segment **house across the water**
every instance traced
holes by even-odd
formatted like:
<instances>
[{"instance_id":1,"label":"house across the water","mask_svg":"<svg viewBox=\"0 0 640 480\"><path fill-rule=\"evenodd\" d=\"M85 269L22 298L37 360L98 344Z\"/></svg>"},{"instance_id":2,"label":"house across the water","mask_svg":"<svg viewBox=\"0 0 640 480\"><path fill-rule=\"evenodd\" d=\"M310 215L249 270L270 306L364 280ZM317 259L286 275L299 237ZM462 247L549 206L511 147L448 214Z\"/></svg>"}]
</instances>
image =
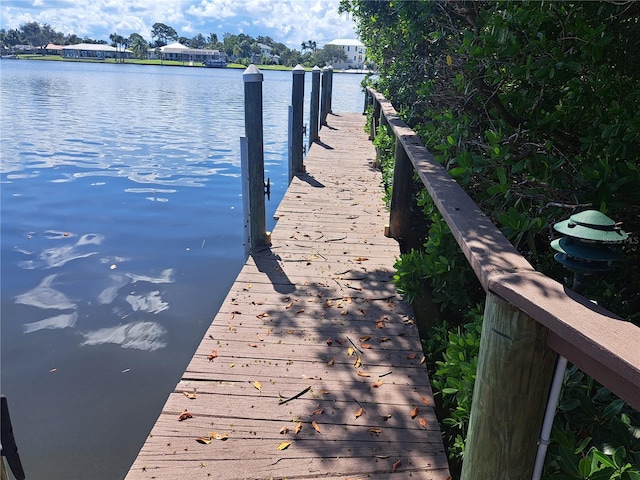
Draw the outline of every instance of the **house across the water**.
<instances>
[{"instance_id":1,"label":"house across the water","mask_svg":"<svg viewBox=\"0 0 640 480\"><path fill-rule=\"evenodd\" d=\"M149 59L157 59L177 61L209 64L222 66L226 65L226 54L218 50L206 49L198 49L190 48L177 42L168 45L148 50Z\"/></svg>"},{"instance_id":2,"label":"house across the water","mask_svg":"<svg viewBox=\"0 0 640 480\"><path fill-rule=\"evenodd\" d=\"M82 43L80 44L62 46L62 58L76 58L102 60L112 58L123 58L128 59L133 57L133 52L130 50L115 49L117 48L104 44L93 44Z\"/></svg>"},{"instance_id":3,"label":"house across the water","mask_svg":"<svg viewBox=\"0 0 640 480\"><path fill-rule=\"evenodd\" d=\"M349 69L356 69L360 70L365 68L366 54L366 47L358 39L336 39L327 43L326 45L334 45L342 47L347 57L347 61L334 63L333 68L342 70Z\"/></svg>"}]
</instances>

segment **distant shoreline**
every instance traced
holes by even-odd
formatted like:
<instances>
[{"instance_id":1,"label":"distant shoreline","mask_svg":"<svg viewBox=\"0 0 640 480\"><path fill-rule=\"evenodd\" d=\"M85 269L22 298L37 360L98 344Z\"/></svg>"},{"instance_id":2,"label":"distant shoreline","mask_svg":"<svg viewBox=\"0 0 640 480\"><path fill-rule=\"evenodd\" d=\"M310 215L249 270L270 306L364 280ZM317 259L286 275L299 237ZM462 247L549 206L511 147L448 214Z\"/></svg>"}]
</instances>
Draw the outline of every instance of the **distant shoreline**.
<instances>
[{"instance_id":1,"label":"distant shoreline","mask_svg":"<svg viewBox=\"0 0 640 480\"><path fill-rule=\"evenodd\" d=\"M123 64L140 65L150 65L176 67L205 68L201 62L189 62L161 60L155 59L151 60L131 59L116 62L115 59L96 60L92 59L65 58L59 55L23 54L18 55L2 56L2 60L22 60L53 61L75 63ZM280 65L255 65L261 70L291 71L294 68ZM359 69L357 70L340 70L336 69L333 73L341 73L362 74L373 73L372 71ZM226 67L221 67L221 69L246 69L247 65L236 63L228 63ZM311 71L311 68L305 67L306 71Z\"/></svg>"}]
</instances>

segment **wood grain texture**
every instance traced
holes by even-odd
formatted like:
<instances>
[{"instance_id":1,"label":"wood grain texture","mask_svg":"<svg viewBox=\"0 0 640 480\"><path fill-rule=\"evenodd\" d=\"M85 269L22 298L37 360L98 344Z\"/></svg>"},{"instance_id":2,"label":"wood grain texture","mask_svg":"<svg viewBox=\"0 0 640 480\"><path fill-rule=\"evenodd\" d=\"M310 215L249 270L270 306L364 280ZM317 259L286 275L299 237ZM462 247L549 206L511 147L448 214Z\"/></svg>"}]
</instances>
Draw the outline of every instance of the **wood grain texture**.
<instances>
[{"instance_id":1,"label":"wood grain texture","mask_svg":"<svg viewBox=\"0 0 640 480\"><path fill-rule=\"evenodd\" d=\"M396 241L383 236L388 213L384 207L380 173L374 168L375 152L363 130L364 116L352 114L331 115L305 160L305 172L295 176L276 213L277 223L271 236L272 245L250 256L209 328L128 473L127 480L188 478L247 479L366 478L371 479L396 478L447 480L449 472L419 338L410 307L402 303L391 282L394 262L400 253ZM193 417L178 421L184 409ZM291 443L286 449L278 450L283 441ZM214 438L207 444L196 440ZM225 433L226 440L215 439Z\"/></svg>"}]
</instances>

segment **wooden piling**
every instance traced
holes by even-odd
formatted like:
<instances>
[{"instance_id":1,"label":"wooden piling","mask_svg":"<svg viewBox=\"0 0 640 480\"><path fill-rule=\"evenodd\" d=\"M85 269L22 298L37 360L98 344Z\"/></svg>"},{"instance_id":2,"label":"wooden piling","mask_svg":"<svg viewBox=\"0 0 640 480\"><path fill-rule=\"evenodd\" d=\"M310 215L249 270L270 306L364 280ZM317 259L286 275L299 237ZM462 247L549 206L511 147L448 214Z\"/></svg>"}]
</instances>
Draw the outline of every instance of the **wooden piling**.
<instances>
[{"instance_id":1,"label":"wooden piling","mask_svg":"<svg viewBox=\"0 0 640 480\"><path fill-rule=\"evenodd\" d=\"M321 126L327 125L327 116L329 112L329 98L330 88L329 71L328 67L324 67L322 70L321 86L322 86L321 98L320 117L320 122Z\"/></svg>"},{"instance_id":2,"label":"wooden piling","mask_svg":"<svg viewBox=\"0 0 640 480\"><path fill-rule=\"evenodd\" d=\"M395 147L394 176L391 202L389 226L389 236L397 240L400 245L401 252L405 253L405 244L408 237L408 231L411 221L411 212L413 173L413 166L400 140L396 139Z\"/></svg>"},{"instance_id":3,"label":"wooden piling","mask_svg":"<svg viewBox=\"0 0 640 480\"><path fill-rule=\"evenodd\" d=\"M310 103L310 119L309 142L309 147L314 142L319 139L319 119L320 111L319 113L320 99L320 83L321 69L316 65L312 70L312 85Z\"/></svg>"},{"instance_id":4,"label":"wooden piling","mask_svg":"<svg viewBox=\"0 0 640 480\"><path fill-rule=\"evenodd\" d=\"M498 296L489 291L486 301L478 364L462 471L461 480L531 480L538 441L544 414L544 407L553 375L556 353L546 345L547 329L539 323Z\"/></svg>"},{"instance_id":5,"label":"wooden piling","mask_svg":"<svg viewBox=\"0 0 640 480\"><path fill-rule=\"evenodd\" d=\"M305 70L299 63L292 71L293 80L292 89L292 98L291 102L292 108L292 120L291 159L289 167L289 182L295 175L304 172L303 161L303 126L304 82Z\"/></svg>"},{"instance_id":6,"label":"wooden piling","mask_svg":"<svg viewBox=\"0 0 640 480\"><path fill-rule=\"evenodd\" d=\"M262 101L262 87L263 75L255 65L250 65L243 74L245 105L245 132L247 144L247 170L241 174L248 177L248 200L249 210L245 212L245 221L248 217L250 236L250 251L255 251L256 248L266 245L266 218L264 192L265 187L264 176L263 120Z\"/></svg>"}]
</instances>

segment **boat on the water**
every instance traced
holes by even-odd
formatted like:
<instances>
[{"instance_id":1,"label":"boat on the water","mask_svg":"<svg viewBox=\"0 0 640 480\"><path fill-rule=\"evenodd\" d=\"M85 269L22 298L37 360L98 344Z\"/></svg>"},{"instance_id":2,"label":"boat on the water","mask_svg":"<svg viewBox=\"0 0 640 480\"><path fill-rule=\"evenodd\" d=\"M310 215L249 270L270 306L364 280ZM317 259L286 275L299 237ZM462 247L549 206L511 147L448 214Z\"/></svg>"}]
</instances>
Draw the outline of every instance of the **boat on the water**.
<instances>
[{"instance_id":1,"label":"boat on the water","mask_svg":"<svg viewBox=\"0 0 640 480\"><path fill-rule=\"evenodd\" d=\"M223 59L222 58L218 59L208 59L202 62L204 67L213 68L224 68L227 66L227 62Z\"/></svg>"}]
</instances>

